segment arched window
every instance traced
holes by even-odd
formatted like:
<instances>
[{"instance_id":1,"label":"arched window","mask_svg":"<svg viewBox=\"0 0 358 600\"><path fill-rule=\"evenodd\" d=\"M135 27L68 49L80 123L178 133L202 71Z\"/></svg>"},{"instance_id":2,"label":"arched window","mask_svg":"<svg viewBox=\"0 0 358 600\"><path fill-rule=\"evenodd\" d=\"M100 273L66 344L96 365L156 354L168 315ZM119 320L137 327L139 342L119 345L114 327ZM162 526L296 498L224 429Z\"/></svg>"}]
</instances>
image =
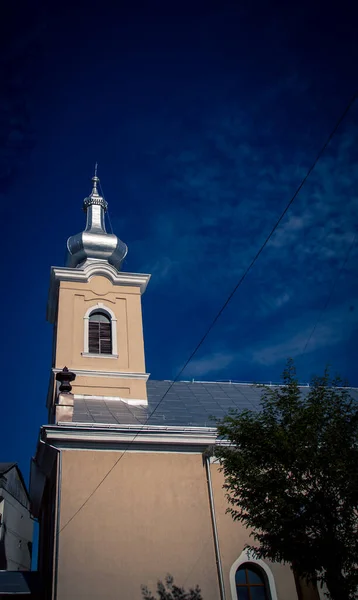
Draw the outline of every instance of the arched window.
<instances>
[{"instance_id":1,"label":"arched window","mask_svg":"<svg viewBox=\"0 0 358 600\"><path fill-rule=\"evenodd\" d=\"M89 353L94 354L112 354L112 330L110 317L104 312L98 310L91 313L89 317L88 328L88 345Z\"/></svg>"},{"instance_id":2,"label":"arched window","mask_svg":"<svg viewBox=\"0 0 358 600\"><path fill-rule=\"evenodd\" d=\"M82 356L87 357L110 358L114 359L118 358L117 341L117 319L115 314L109 306L99 302L95 305L90 307L84 315L84 346Z\"/></svg>"},{"instance_id":3,"label":"arched window","mask_svg":"<svg viewBox=\"0 0 358 600\"><path fill-rule=\"evenodd\" d=\"M248 562L240 565L236 571L235 578L237 596L238 600L269 600L269 599L265 575L261 568L254 564Z\"/></svg>"},{"instance_id":4,"label":"arched window","mask_svg":"<svg viewBox=\"0 0 358 600\"><path fill-rule=\"evenodd\" d=\"M271 570L268 564L263 560L254 558L250 555L249 551L245 549L231 567L230 572L230 583L232 600L278 600L274 578Z\"/></svg>"}]
</instances>

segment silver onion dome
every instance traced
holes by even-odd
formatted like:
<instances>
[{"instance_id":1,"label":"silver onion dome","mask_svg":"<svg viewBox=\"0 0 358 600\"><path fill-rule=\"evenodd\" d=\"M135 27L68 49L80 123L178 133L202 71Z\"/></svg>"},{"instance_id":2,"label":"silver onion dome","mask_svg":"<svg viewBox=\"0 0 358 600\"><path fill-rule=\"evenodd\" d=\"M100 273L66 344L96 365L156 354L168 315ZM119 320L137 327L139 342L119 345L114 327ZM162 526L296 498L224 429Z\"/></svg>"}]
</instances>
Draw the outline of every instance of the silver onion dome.
<instances>
[{"instance_id":1,"label":"silver onion dome","mask_svg":"<svg viewBox=\"0 0 358 600\"><path fill-rule=\"evenodd\" d=\"M83 264L86 260L90 259L103 260L107 261L119 271L128 250L127 246L116 235L107 233L105 226L105 216L108 206L106 201L98 192L97 186L99 179L97 176L97 165L92 179L93 185L92 193L84 199L83 208L87 215L86 229L82 232L70 237L67 242L67 266L74 268Z\"/></svg>"}]
</instances>

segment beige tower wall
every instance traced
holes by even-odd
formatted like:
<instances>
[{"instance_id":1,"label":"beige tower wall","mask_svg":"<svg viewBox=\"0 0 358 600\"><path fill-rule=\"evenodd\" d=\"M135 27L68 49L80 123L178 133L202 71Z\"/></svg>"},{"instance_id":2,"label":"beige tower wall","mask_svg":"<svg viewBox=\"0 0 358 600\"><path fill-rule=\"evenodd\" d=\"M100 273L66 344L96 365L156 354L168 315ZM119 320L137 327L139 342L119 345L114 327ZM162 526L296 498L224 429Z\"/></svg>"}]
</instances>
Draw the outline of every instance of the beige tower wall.
<instances>
[{"instance_id":1,"label":"beige tower wall","mask_svg":"<svg viewBox=\"0 0 358 600\"><path fill-rule=\"evenodd\" d=\"M71 370L78 371L73 387L73 394L95 395L120 397L132 399L146 399L146 380L134 376L145 374L145 367L140 288L136 286L123 285L123 286L114 285L105 276L94 276L87 282L60 281L59 289L57 333L55 352L55 369L62 369L65 365ZM84 355L85 326L86 326L85 316L88 310L97 306L98 303L115 315L115 320L118 356L109 357L105 355L93 357ZM126 378L126 373L132 375Z\"/></svg>"},{"instance_id":2,"label":"beige tower wall","mask_svg":"<svg viewBox=\"0 0 358 600\"><path fill-rule=\"evenodd\" d=\"M137 452L126 452L100 487L67 526L65 526L120 456L117 452L65 450L63 454L60 518L60 528L64 527L59 540L58 585L58 600L96 599L117 600L140 600L142 583L155 591L157 578L163 579L170 572L177 583L188 588L199 583L204 600L216 600L220 599L206 474L201 454ZM231 599L229 573L231 566L240 555L248 538L246 530L224 513L227 507L222 487L222 476L213 464L212 471L215 502L226 589L226 598ZM290 567L271 565L275 576L279 600L298 600Z\"/></svg>"}]
</instances>

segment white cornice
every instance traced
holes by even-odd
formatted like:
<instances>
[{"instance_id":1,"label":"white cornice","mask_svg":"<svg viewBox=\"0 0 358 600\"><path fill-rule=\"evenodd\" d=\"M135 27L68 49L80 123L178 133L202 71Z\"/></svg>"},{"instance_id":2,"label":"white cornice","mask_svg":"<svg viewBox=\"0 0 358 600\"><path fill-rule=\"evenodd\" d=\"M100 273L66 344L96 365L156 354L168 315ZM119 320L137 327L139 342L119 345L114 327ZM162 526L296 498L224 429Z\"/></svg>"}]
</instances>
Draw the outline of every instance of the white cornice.
<instances>
[{"instance_id":1,"label":"white cornice","mask_svg":"<svg viewBox=\"0 0 358 600\"><path fill-rule=\"evenodd\" d=\"M57 306L59 281L81 282L86 283L95 275L103 276L110 280L113 285L118 286L128 286L139 287L142 295L145 291L151 275L147 274L143 274L119 272L111 265L105 261L87 261L81 268L57 267L51 267L51 272L49 293L47 311L47 320L53 323L55 322Z\"/></svg>"},{"instance_id":2,"label":"white cornice","mask_svg":"<svg viewBox=\"0 0 358 600\"><path fill-rule=\"evenodd\" d=\"M118 371L87 370L81 369L71 368L72 372L79 376L94 377L110 378L129 379L137 379L147 381L150 375L149 373L122 372ZM52 371L55 375L63 369L57 368L52 368Z\"/></svg>"},{"instance_id":3,"label":"white cornice","mask_svg":"<svg viewBox=\"0 0 358 600\"><path fill-rule=\"evenodd\" d=\"M217 428L199 427L173 427L146 425L106 425L93 423L89 424L61 423L55 426L47 425L41 429L41 438L48 443L60 446L64 444L68 446L84 447L88 444L96 443L100 446L110 444L127 445L135 442L136 445L156 444L196 447L201 450L209 445L215 444L217 436Z\"/></svg>"}]
</instances>

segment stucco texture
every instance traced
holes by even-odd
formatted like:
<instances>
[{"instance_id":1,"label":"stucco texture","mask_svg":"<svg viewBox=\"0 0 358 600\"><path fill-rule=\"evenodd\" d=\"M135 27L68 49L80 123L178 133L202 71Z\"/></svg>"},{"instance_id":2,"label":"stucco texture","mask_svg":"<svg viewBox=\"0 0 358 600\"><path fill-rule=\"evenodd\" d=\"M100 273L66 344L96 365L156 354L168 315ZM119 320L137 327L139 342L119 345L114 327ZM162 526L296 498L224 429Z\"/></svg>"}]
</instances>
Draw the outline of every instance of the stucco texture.
<instances>
[{"instance_id":1,"label":"stucco texture","mask_svg":"<svg viewBox=\"0 0 358 600\"><path fill-rule=\"evenodd\" d=\"M61 532L59 542L58 600L86 599L129 600L142 599L140 585L144 584L155 591L157 579L163 579L170 572L177 583L187 588L199 584L204 600L219 600L219 590L205 468L200 454L133 452L126 452L103 483L76 516L65 526L121 455L116 452L63 450L60 519ZM225 513L227 505L222 488L222 475L213 464L212 471L215 502L227 597L231 598L229 572L232 564L240 555L248 538L246 530ZM288 567L273 565L272 569L275 576L279 600L297 600L292 574Z\"/></svg>"},{"instance_id":2,"label":"stucco texture","mask_svg":"<svg viewBox=\"0 0 358 600\"><path fill-rule=\"evenodd\" d=\"M56 332L55 367L61 369L66 365L69 369L90 371L94 373L90 377L78 375L73 385L73 393L78 394L116 396L137 399L147 399L145 381L125 378L125 373L145 373L144 351L140 288L131 286L116 286L103 276L94 276L87 283L79 282L60 281L58 311L58 324ZM86 326L85 316L90 308L96 308L99 304L114 315L117 344L117 355L112 357L104 355L94 357L84 355L84 330ZM95 375L99 372L107 372L106 378ZM113 379L107 374L113 372ZM116 377L118 373L122 374L120 378Z\"/></svg>"},{"instance_id":3,"label":"stucco texture","mask_svg":"<svg viewBox=\"0 0 358 600\"><path fill-rule=\"evenodd\" d=\"M219 596L205 472L200 455L161 453L131 453L127 452L105 481L85 506L60 534L59 559L58 599L101 598L120 600L133 600L142 598L140 584L146 584L154 590L158 578L163 579L167 573L172 573L177 582L188 587L197 583L201 586L205 600L216 600ZM111 452L65 451L63 455L61 501L61 528L92 491L118 458L120 454Z\"/></svg>"}]
</instances>

